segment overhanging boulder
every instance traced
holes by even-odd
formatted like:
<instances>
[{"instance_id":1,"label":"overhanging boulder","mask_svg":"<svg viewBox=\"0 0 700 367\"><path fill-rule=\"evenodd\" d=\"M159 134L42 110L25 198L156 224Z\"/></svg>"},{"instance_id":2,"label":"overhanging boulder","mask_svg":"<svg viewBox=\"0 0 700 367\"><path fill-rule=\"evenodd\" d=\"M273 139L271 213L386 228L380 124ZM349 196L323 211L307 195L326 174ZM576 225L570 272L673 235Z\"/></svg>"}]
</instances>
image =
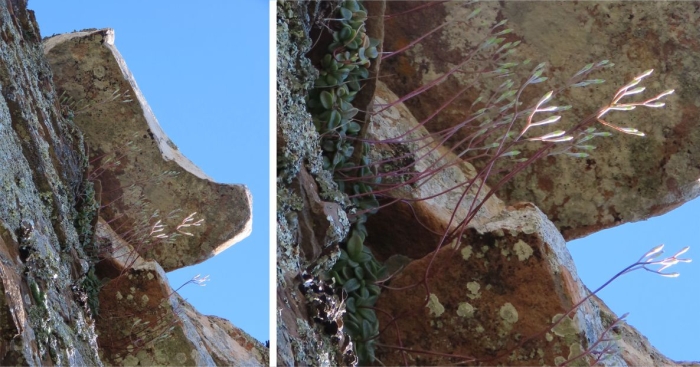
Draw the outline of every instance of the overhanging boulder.
<instances>
[{"instance_id":1,"label":"overhanging boulder","mask_svg":"<svg viewBox=\"0 0 700 367\"><path fill-rule=\"evenodd\" d=\"M101 197L101 216L125 238L143 238L159 218L165 226L164 233L170 235L166 245L154 246L132 244L143 257L154 259L167 271L199 263L215 255L248 236L252 228L252 200L249 190L244 185L222 184L214 182L187 158L182 155L162 130L140 91L124 60L114 45L114 30L102 29L63 34L45 40L44 50L53 70L56 87L68 107L64 111L84 133L91 160L90 180L98 181L96 194ZM186 226L199 222L199 227Z\"/></svg>"}]
</instances>

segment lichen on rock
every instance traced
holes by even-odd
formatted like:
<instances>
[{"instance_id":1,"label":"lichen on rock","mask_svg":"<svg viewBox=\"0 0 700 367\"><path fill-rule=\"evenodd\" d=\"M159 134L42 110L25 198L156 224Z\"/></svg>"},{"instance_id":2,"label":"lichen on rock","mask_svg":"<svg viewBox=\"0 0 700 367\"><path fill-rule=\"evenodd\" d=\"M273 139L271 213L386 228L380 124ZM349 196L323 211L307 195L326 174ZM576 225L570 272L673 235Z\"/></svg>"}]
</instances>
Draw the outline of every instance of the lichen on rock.
<instances>
[{"instance_id":1,"label":"lichen on rock","mask_svg":"<svg viewBox=\"0 0 700 367\"><path fill-rule=\"evenodd\" d=\"M109 129L97 127L98 134L82 125L81 118L99 108L101 120L155 120L144 100L132 106L120 100L115 110L111 98L139 94L124 62L107 49L112 45L114 34L112 30L92 30L51 38L49 46L42 45L38 26L25 0L3 2L0 6L0 146L0 184L3 199L0 203L0 285L5 295L0 305L0 365L50 365L99 366L116 363L155 365L267 365L267 349L231 325L216 321L227 332L210 341L203 335L208 328L199 328L192 318L208 322L209 318L189 309L189 319L177 310L191 307L177 298L167 284L162 267L140 257L126 234L138 231L123 222L117 234L105 220L108 215L104 200L112 189L130 198L139 197L126 189L136 182L126 184L115 179L134 166L134 158L127 155L117 173L110 172L96 180L95 167L90 167L88 153L126 148L122 139L131 134L121 131L108 136ZM244 187L224 188L189 177L184 191L215 193L211 203L226 202L222 197L237 200L239 218L220 227L211 219L201 248L193 246L190 253L180 248L181 260L155 255L169 268L192 264L211 256L234 242L231 237L244 237L250 226L250 197ZM95 57L83 59L70 52L54 56L71 65L65 69L57 66L56 59L47 60L44 50L57 50L76 38L80 44L76 53ZM161 131L153 134L164 151L154 155L162 159L178 160L178 154ZM199 177L203 173L181 158L181 169ZM164 193L150 186L145 194L153 204ZM191 218L178 229L186 233L197 220ZM79 105L68 101L68 93L78 93L70 97L87 103ZM132 260L113 261L115 256L128 255ZM113 94L115 84L124 89ZM68 86L60 82L72 78ZM63 93L57 94L55 84Z\"/></svg>"},{"instance_id":2,"label":"lichen on rock","mask_svg":"<svg viewBox=\"0 0 700 367\"><path fill-rule=\"evenodd\" d=\"M323 170L318 134L307 111L305 97L311 89L318 74L306 55L313 43L309 33L315 21L324 17L325 11L337 2L286 1L277 3L277 157L278 163L277 194L277 303L278 345L277 362L282 365L332 365L349 363L344 356L343 346L311 319L308 298L299 289L303 282L302 275L307 270L314 276L320 275L332 267L339 255L338 242L347 236L349 225L345 208L345 198L339 191L329 172ZM330 296L340 305L342 300L336 296Z\"/></svg>"}]
</instances>

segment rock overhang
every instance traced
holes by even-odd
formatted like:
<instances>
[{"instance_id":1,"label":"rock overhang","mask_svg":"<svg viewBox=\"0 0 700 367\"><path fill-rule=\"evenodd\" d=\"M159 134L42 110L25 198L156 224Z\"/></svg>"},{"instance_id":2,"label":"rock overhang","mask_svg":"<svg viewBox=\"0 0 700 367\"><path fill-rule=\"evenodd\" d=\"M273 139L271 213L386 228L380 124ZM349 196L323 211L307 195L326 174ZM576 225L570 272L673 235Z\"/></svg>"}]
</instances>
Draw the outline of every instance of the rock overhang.
<instances>
[{"instance_id":1,"label":"rock overhang","mask_svg":"<svg viewBox=\"0 0 700 367\"><path fill-rule=\"evenodd\" d=\"M155 212L174 237L169 240L167 249L163 246L141 246L140 254L147 258L153 258L167 271L199 263L217 254L251 234L252 226L252 197L246 185L216 183L198 167L181 153L163 131L121 55L114 45L114 30L106 28L59 35L44 40L44 51L53 71L56 88L71 107L69 113L75 123L84 134L93 165L91 178L97 181L103 207L99 214L116 228L137 228L141 231L153 230ZM203 219L197 228L189 226Z\"/></svg>"}]
</instances>

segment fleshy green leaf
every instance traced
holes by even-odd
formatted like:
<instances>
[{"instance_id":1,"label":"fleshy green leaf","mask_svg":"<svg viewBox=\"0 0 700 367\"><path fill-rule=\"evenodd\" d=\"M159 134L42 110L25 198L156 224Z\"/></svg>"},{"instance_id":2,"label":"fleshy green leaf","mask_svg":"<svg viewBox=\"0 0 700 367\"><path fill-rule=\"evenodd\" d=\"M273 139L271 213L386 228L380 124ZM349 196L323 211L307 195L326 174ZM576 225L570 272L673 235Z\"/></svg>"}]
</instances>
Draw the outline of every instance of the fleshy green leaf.
<instances>
[{"instance_id":1,"label":"fleshy green leaf","mask_svg":"<svg viewBox=\"0 0 700 367\"><path fill-rule=\"evenodd\" d=\"M328 130L332 130L336 128L340 124L342 117L340 113L336 110L332 110L328 121Z\"/></svg>"},{"instance_id":2,"label":"fleshy green leaf","mask_svg":"<svg viewBox=\"0 0 700 367\"><path fill-rule=\"evenodd\" d=\"M381 290L381 289L378 285L372 284L371 284L367 286L368 292L369 290L370 295L374 296L378 296L380 294Z\"/></svg>"},{"instance_id":3,"label":"fleshy green leaf","mask_svg":"<svg viewBox=\"0 0 700 367\"><path fill-rule=\"evenodd\" d=\"M377 322L376 314L373 309L365 308L359 308L358 307L357 312L364 320L364 321L368 321L372 324ZM373 330L371 328L369 331L368 337L369 337L373 336L371 331Z\"/></svg>"},{"instance_id":4,"label":"fleshy green leaf","mask_svg":"<svg viewBox=\"0 0 700 367\"><path fill-rule=\"evenodd\" d=\"M355 313L356 311L355 302L355 298L351 296L349 296L345 303L347 311L351 313Z\"/></svg>"},{"instance_id":5,"label":"fleshy green leaf","mask_svg":"<svg viewBox=\"0 0 700 367\"><path fill-rule=\"evenodd\" d=\"M347 129L348 133L353 134L353 135L359 133L360 129L361 131L361 126L356 122L354 121L352 121L348 123L348 127Z\"/></svg>"},{"instance_id":6,"label":"fleshy green leaf","mask_svg":"<svg viewBox=\"0 0 700 367\"><path fill-rule=\"evenodd\" d=\"M344 321L344 329L346 330L348 334L354 337L360 334L360 328L357 322L355 321L347 320L347 315L349 315L350 314L346 314L346 318Z\"/></svg>"},{"instance_id":7,"label":"fleshy green leaf","mask_svg":"<svg viewBox=\"0 0 700 367\"><path fill-rule=\"evenodd\" d=\"M335 99L332 93L326 90L325 90L320 93L320 99L321 103L325 109L329 110L332 109Z\"/></svg>"},{"instance_id":8,"label":"fleshy green leaf","mask_svg":"<svg viewBox=\"0 0 700 367\"><path fill-rule=\"evenodd\" d=\"M347 250L349 258L357 262L361 262L357 260L362 253L362 248L363 246L361 236L354 231L353 232L347 244Z\"/></svg>"},{"instance_id":9,"label":"fleshy green leaf","mask_svg":"<svg viewBox=\"0 0 700 367\"><path fill-rule=\"evenodd\" d=\"M365 340L369 339L372 335L372 328L371 324L368 320L364 319L362 321L361 340Z\"/></svg>"},{"instance_id":10,"label":"fleshy green leaf","mask_svg":"<svg viewBox=\"0 0 700 367\"><path fill-rule=\"evenodd\" d=\"M361 285L359 281L355 278L351 278L343 285L343 289L348 293L350 293L360 288Z\"/></svg>"},{"instance_id":11,"label":"fleshy green leaf","mask_svg":"<svg viewBox=\"0 0 700 367\"><path fill-rule=\"evenodd\" d=\"M342 7L341 9L340 7L340 14L342 19L347 21L351 19L353 15L353 12L350 10L346 8Z\"/></svg>"},{"instance_id":12,"label":"fleshy green leaf","mask_svg":"<svg viewBox=\"0 0 700 367\"><path fill-rule=\"evenodd\" d=\"M372 260L372 256L364 252L360 254L356 260L359 263L363 263L368 262Z\"/></svg>"},{"instance_id":13,"label":"fleshy green leaf","mask_svg":"<svg viewBox=\"0 0 700 367\"><path fill-rule=\"evenodd\" d=\"M326 152L332 153L333 152L336 150L336 147L333 141L329 140L324 140L322 143L322 149Z\"/></svg>"},{"instance_id":14,"label":"fleshy green leaf","mask_svg":"<svg viewBox=\"0 0 700 367\"><path fill-rule=\"evenodd\" d=\"M364 279L365 277L364 269L361 267L359 266L354 268L355 277L359 279Z\"/></svg>"}]
</instances>

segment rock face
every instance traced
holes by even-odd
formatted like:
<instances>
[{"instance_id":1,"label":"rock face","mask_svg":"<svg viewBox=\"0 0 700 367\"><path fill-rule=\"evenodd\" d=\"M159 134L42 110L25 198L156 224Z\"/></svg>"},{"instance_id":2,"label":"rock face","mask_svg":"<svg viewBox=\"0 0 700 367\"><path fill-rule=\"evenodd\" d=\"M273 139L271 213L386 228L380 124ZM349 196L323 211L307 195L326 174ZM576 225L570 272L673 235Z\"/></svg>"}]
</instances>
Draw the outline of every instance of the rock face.
<instances>
[{"instance_id":1,"label":"rock face","mask_svg":"<svg viewBox=\"0 0 700 367\"><path fill-rule=\"evenodd\" d=\"M522 203L504 208L497 199L481 216L471 222L458 247L446 246L417 260L403 259L404 269L396 274L388 285L395 290L383 290L376 307L380 325L391 325L378 339L383 346L378 350L377 357L384 365L445 365L457 362L490 365L544 365L557 364L590 365L606 350L616 351L598 364L607 365L680 365L660 354L644 337L624 322L613 323L617 318L600 300L594 297L573 308L590 294L578 278L564 239L550 220L531 203ZM381 230L369 225L368 240L386 234L373 248L378 253L389 252L395 255L389 258L429 250L426 240L434 248L437 242L426 235L401 236L429 222L435 230L446 228L450 218L443 213L444 209L454 208L458 197L445 197L445 202L431 210L408 212L422 215L385 216L379 213L373 220L381 220ZM413 116L400 104L381 116L374 116L373 123L379 124L384 131L383 137L401 135L404 130L397 130L397 121L405 122L407 130L415 126ZM378 82L376 101L379 105L390 93ZM434 192L413 189L413 195L430 197ZM463 171L465 181L475 174L472 168ZM421 285L428 271L429 292ZM447 188L452 180L442 179ZM612 343L618 335L622 342ZM401 348L410 352L402 356ZM469 207L468 201L461 205Z\"/></svg>"},{"instance_id":2,"label":"rock face","mask_svg":"<svg viewBox=\"0 0 700 367\"><path fill-rule=\"evenodd\" d=\"M56 57L76 56L71 67L52 69L45 57L34 14L26 8L26 0L0 2L0 182L3 191L0 201L0 284L5 295L0 305L0 365L58 365L101 366L105 364L214 365L266 366L268 349L223 319L201 315L169 288L163 268L171 269L200 262L248 234L250 226L250 195L243 185L216 185L174 149L162 148L168 143L130 77L123 61L110 43L114 34L106 30L83 33L82 46ZM166 214L173 210L163 202L169 201L184 211L160 222L182 236L174 239L176 253L159 252L153 247L139 255L146 245L163 243L148 231L160 228L150 216L155 208ZM90 118L120 126L115 130L95 128L85 134L75 122L94 113ZM59 96L52 81L66 80L72 78ZM46 46L56 52L76 38L68 35L62 44ZM200 249L186 233L192 233L206 244ZM158 176L165 170L181 172L178 177ZM100 164L89 168L88 151ZM106 41L101 49L90 42ZM146 220L137 224L139 210ZM206 219L200 226L194 226L200 218ZM187 217L196 210L200 215Z\"/></svg>"},{"instance_id":3,"label":"rock face","mask_svg":"<svg viewBox=\"0 0 700 367\"><path fill-rule=\"evenodd\" d=\"M344 345L336 339L342 332L327 334L321 324L313 321L321 316L333 321L342 319L344 308L339 294L327 295L328 302L324 303L312 292L303 292L299 287L310 279L303 279L301 274L322 273L330 269L339 255L338 242L347 235L349 223L342 204L342 197L328 172L323 170L318 134L306 109L304 97L312 86L317 73L309 59L305 57L313 43L308 34L315 20L325 18L338 2L287 1L277 3L277 126L278 148L277 211L277 364L283 366L316 366L349 365L343 356ZM328 307L334 309L335 315L321 315L318 311ZM312 310L310 304L315 304L317 308Z\"/></svg>"},{"instance_id":4,"label":"rock face","mask_svg":"<svg viewBox=\"0 0 700 367\"><path fill-rule=\"evenodd\" d=\"M617 318L599 298L593 297L572 308L591 294L578 277L564 238L552 222L533 204L523 202L506 207L496 198L492 198L470 224L458 246L444 246L438 251L415 257L419 253L435 248L437 235L447 226L459 196L452 192L433 203L434 199L419 202L425 209L406 212L398 210L390 215L378 214L368 222L368 242L383 235L383 241L372 242L374 252L394 254L386 264L394 269L404 268L394 276L388 285L395 290L383 290L376 305L380 325L391 325L378 339L384 347L378 349L376 356L384 365L446 365L458 362L482 365L557 365L565 362L569 365L587 365L594 363L605 365L698 365L694 363L674 362L661 354L635 329L623 322L616 322ZM416 120L401 103L373 117L372 138L389 139L416 127ZM405 190L415 198L432 196L454 185L450 175L461 172L460 181L469 180L477 171L465 162L464 169L450 168L432 191L428 185ZM381 106L397 98L378 81L374 104ZM456 212L466 209L475 196L467 195ZM427 222L437 234L431 236L424 226ZM595 362L606 351L613 351L612 355ZM428 281L429 293L422 285L428 271ZM412 140L416 136L407 136L409 151ZM369 225L374 219L381 223ZM399 261L400 267L390 263Z\"/></svg>"},{"instance_id":5,"label":"rock face","mask_svg":"<svg viewBox=\"0 0 700 367\"><path fill-rule=\"evenodd\" d=\"M0 203L0 255L2 287L5 295L0 305L1 324L0 359L2 365L103 365L98 355L94 324L82 306L73 299L81 295L81 278L88 271L86 259L74 221L77 215L75 201L83 181L81 167L84 160L79 133L60 115L58 100L51 81L51 70L43 57L39 32L33 12L26 10L26 1L8 1L0 4L0 166L0 184L2 188Z\"/></svg>"},{"instance_id":6,"label":"rock face","mask_svg":"<svg viewBox=\"0 0 700 367\"><path fill-rule=\"evenodd\" d=\"M162 130L118 51L114 46L114 30L103 29L59 35L45 40L45 52L54 72L54 83L71 111L75 124L84 132L92 163L91 180L99 180L101 188L98 193L104 205L99 214L117 228L149 226L152 214L158 212L167 231L178 235L171 238L167 251L161 247L143 246L137 250L142 256L154 259L167 271L199 263L217 254L249 235L252 228L252 197L244 185L219 184L214 182L178 151ZM201 221L198 227L186 226Z\"/></svg>"},{"instance_id":7,"label":"rock face","mask_svg":"<svg viewBox=\"0 0 700 367\"><path fill-rule=\"evenodd\" d=\"M102 361L115 365L149 365L266 366L269 359L267 347L227 321L218 317L201 315L169 286L164 270L156 261L142 259L131 245L122 239L103 219L99 219L96 230L96 238L103 248L107 248L112 255L108 266L105 261L97 266L98 272L105 273L113 272L111 281L104 285L99 294L99 315L96 324ZM135 315L126 318L122 315Z\"/></svg>"},{"instance_id":8,"label":"rock face","mask_svg":"<svg viewBox=\"0 0 700 367\"><path fill-rule=\"evenodd\" d=\"M591 75L606 80L604 84L564 91L557 100L562 105L573 105L572 113L564 113L560 127L569 127L607 104L618 89L644 70L655 69L655 73L641 84L648 89L643 94L625 97L623 101L641 101L668 89L675 89L675 94L667 99L664 109L609 113L607 121L620 126L637 128L647 134L644 138L620 134L612 129L613 137L592 140L597 149L587 160L554 155L538 162L516 177L498 192L505 202L531 201L549 216L569 241L602 229L662 214L697 196L700 168L696 163L700 157L698 129L698 60L700 31L695 26L700 19L695 4L686 2L557 2L496 2L478 3L482 11L467 23L460 22L478 6L464 2L444 2L390 19L385 22L385 50L398 50L438 26L449 23L415 47L382 62L382 75L393 75L386 79L390 89L400 96L442 75L468 58L467 54L488 37L490 27L506 18L513 33L505 34L505 42L522 41L508 61L534 60L534 64L544 61L551 63L547 81L527 88L519 100L525 102L523 108L535 102L549 90L560 87L587 63L608 59L617 65ZM502 81L472 71L477 63L472 62L436 87L408 101L407 105L418 120L423 120L466 85L476 83L427 125L429 130L438 131L463 120L472 104L483 91L493 91ZM413 2L388 2L386 14L397 14L422 4ZM525 75L516 73L513 80L522 82ZM534 65L528 65L524 71L529 73ZM460 139L459 132L450 143Z\"/></svg>"},{"instance_id":9,"label":"rock face","mask_svg":"<svg viewBox=\"0 0 700 367\"><path fill-rule=\"evenodd\" d=\"M431 260L433 269L429 278L430 291L429 300L425 305L426 294L423 287L415 287L409 290L383 292L376 307L398 317L396 322L401 338L401 345L392 331L381 335L381 343L394 346L399 345L409 349L461 355L467 362L476 361L490 365L553 365L572 360L600 338L604 329L601 321L591 303L585 303L550 330L546 330L550 324L563 316L587 294L577 274L563 238L546 216L533 205L524 205L518 208L509 208L487 224L469 232L464 236L460 248L444 247L433 258L432 254L409 264L391 283L392 287L406 287L421 281ZM446 365L461 359L412 353L407 356L410 365ZM395 365L403 363L401 353L383 347L377 356L384 364ZM622 359L617 355L605 361L606 365L624 365ZM379 315L380 324L387 325L390 321L382 311Z\"/></svg>"},{"instance_id":10,"label":"rock face","mask_svg":"<svg viewBox=\"0 0 700 367\"><path fill-rule=\"evenodd\" d=\"M367 241L372 247L377 258L382 260L397 254L416 259L421 258L434 250L448 224L451 229L455 228L467 217L470 204L475 198L479 180L464 198L460 198L464 190L462 186L474 177L475 171L472 165L459 159L456 155L432 139L426 129L420 125L402 103L372 115L367 137L374 140L385 141L407 134L405 143L391 143L375 144L373 151L376 161L392 158L401 157L399 163L414 162L413 172L429 172L431 167L447 166L434 175L425 177L414 184L403 186L390 193L405 200L382 210L369 218L367 225L369 235ZM487 222L505 207L497 197L490 197L471 222L475 224ZM377 82L373 101L375 109L399 98L381 82ZM402 231L397 231L390 227L400 223L413 223L413 225L401 225ZM478 203L483 201L487 190L480 190ZM450 218L456 208L456 214L450 224Z\"/></svg>"},{"instance_id":11,"label":"rock face","mask_svg":"<svg viewBox=\"0 0 700 367\"><path fill-rule=\"evenodd\" d=\"M697 21L691 5L678 3L600 3L574 2L550 3L482 2L482 12L464 24L474 6L463 2L410 2L386 1L384 51L399 50L441 24L449 23L420 45L381 62L379 81L370 78L362 89L374 91L372 109L354 105L360 110L376 111L365 119L373 162L391 162L407 169L391 177L399 183L448 161L455 163L428 180L396 186L380 200L399 198L413 206L399 204L378 210L366 223L367 236L357 235L391 270L372 313L362 313L372 295L355 298L354 306L338 304L338 290L328 292L320 279L337 258L335 242L345 234L337 220L322 209L335 202L333 215L354 210L335 189L330 176L319 168L319 139L303 107L303 98L313 83L315 57L324 52L310 52L309 30L315 26L327 26L333 6L323 2L278 2L278 164L278 364L346 364L347 338L338 337L339 317L354 311L357 317L346 317L346 326L362 318L362 334L373 332L372 315L379 319L375 354L377 365L699 365L675 362L661 355L642 335L619 319L581 283L564 241L607 227L661 213L696 195L697 168L679 169L692 163L695 137L687 128L693 123L692 85L680 81L695 78L693 53L697 31L680 26ZM454 226L450 217L465 218L472 198L484 198L483 193L468 192L461 204L459 190L437 195L482 173L484 164L472 155L464 155L470 162L454 160L462 151L451 149L462 136L454 134L444 147L438 143L448 134L438 133L465 120L474 100L499 86L487 78L470 78L470 68L495 67L487 56L475 55L465 69L401 104L385 107L464 61L466 50L488 38L493 25L506 18L513 18L514 33L502 33L509 41L522 40L519 55L553 63L553 79L569 77L581 68L581 51L594 56L582 64L608 58L625 68L615 75L609 68L599 73L609 81L592 90L578 89L563 91L555 104L572 103L572 121L597 110L624 84L643 70L659 65L663 75L645 85L656 93L675 87L679 93L663 111L627 116L634 119L634 125L611 113L610 122L648 132L648 138L624 135L594 139L598 148L588 161L552 155L527 170L487 201L456 242L453 237L436 250L444 231ZM351 292L368 286L359 261L354 266L346 260L357 281L343 283ZM548 81L522 93L522 101L535 101L557 84ZM641 36L664 40L663 44L634 40L634 47L622 46L632 24ZM454 96L455 102L444 109L421 130L417 127ZM652 20L653 9L675 19L668 22ZM605 47L615 50L618 60L604 53ZM396 167L378 166L377 170L396 172ZM523 154L533 151L532 144L523 144ZM498 178L500 166L495 166L491 179ZM581 23L588 32L572 28ZM408 133L403 139L386 140ZM524 76L514 71L513 78Z\"/></svg>"}]
</instances>

